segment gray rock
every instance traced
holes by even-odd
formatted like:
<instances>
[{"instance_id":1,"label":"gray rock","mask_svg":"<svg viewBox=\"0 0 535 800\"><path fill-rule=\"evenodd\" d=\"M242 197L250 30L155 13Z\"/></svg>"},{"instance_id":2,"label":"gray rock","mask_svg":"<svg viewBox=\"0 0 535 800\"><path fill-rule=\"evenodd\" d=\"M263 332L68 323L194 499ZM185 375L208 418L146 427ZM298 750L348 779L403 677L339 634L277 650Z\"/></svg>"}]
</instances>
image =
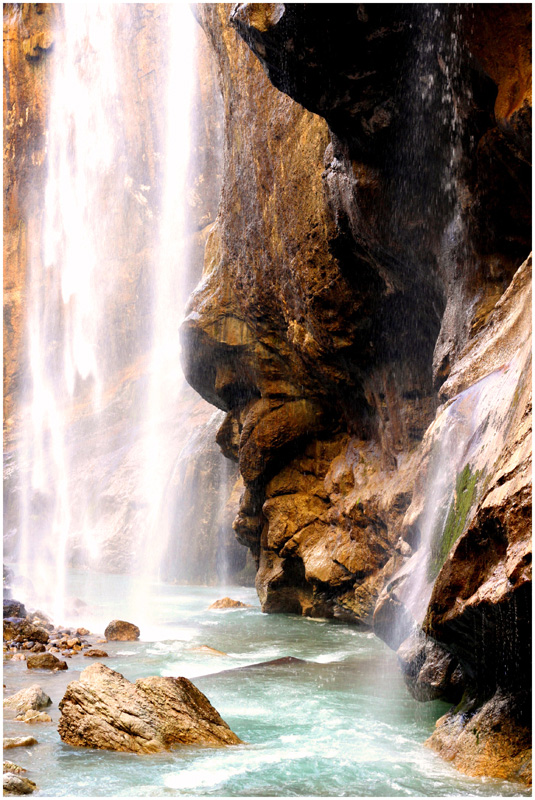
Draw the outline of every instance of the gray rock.
<instances>
[{"instance_id":1,"label":"gray rock","mask_svg":"<svg viewBox=\"0 0 535 800\"><path fill-rule=\"evenodd\" d=\"M37 788L36 784L32 781L15 773L9 772L5 772L3 775L3 795L27 795L33 793Z\"/></svg>"},{"instance_id":2,"label":"gray rock","mask_svg":"<svg viewBox=\"0 0 535 800\"><path fill-rule=\"evenodd\" d=\"M38 684L34 684L26 689L22 689L14 695L4 699L3 703L4 707L12 708L21 713L31 710L39 710L48 707L52 702L50 698L42 689Z\"/></svg>"},{"instance_id":3,"label":"gray rock","mask_svg":"<svg viewBox=\"0 0 535 800\"><path fill-rule=\"evenodd\" d=\"M16 600L12 599L3 599L3 619L12 617L19 618L25 618L27 614L24 604Z\"/></svg>"}]
</instances>

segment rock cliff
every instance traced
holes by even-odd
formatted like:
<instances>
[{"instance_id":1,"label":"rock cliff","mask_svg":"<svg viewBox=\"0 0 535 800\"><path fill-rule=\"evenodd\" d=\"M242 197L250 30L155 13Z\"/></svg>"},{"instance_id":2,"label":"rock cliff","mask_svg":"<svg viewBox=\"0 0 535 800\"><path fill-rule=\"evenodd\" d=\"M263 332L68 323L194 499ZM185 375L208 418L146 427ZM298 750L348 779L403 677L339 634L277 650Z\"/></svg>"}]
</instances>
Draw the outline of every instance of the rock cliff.
<instances>
[{"instance_id":1,"label":"rock cliff","mask_svg":"<svg viewBox=\"0 0 535 800\"><path fill-rule=\"evenodd\" d=\"M200 4L196 11L217 55L225 114L225 161L219 212L207 241L203 279L191 296L183 331L187 379L200 394L227 414L216 438L226 456L238 462L245 486L234 526L238 539L250 548L257 562L256 582L263 609L341 618L372 628L398 652L410 687L419 698L444 697L460 703L452 722L439 727L429 743L446 754L446 731L474 736L477 760L447 752L462 769L527 780L526 698L530 684L531 353L530 349L531 143L530 7L522 5L245 4ZM517 743L503 748L495 718L507 718L502 739ZM467 726L476 713L484 720L472 735Z\"/></svg>"}]
</instances>

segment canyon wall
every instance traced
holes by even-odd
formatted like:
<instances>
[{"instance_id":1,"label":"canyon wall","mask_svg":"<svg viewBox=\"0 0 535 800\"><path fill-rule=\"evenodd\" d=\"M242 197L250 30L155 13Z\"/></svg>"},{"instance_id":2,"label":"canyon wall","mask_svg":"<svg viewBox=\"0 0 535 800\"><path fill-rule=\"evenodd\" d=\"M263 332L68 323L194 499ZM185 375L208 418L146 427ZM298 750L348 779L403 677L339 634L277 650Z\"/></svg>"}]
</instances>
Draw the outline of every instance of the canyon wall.
<instances>
[{"instance_id":1,"label":"canyon wall","mask_svg":"<svg viewBox=\"0 0 535 800\"><path fill-rule=\"evenodd\" d=\"M203 278L192 294L183 328L186 376L196 391L227 414L216 438L226 456L237 462L245 485L234 526L238 540L249 547L257 563L256 587L264 610L339 618L376 631L397 652L410 689L420 700L441 697L458 704L433 735L429 743L465 771L529 781L531 522L531 259L531 125L530 6L459 6L359 4L252 4L199 4L196 12L216 54L225 113L225 163L218 216L207 238Z\"/></svg>"}]
</instances>

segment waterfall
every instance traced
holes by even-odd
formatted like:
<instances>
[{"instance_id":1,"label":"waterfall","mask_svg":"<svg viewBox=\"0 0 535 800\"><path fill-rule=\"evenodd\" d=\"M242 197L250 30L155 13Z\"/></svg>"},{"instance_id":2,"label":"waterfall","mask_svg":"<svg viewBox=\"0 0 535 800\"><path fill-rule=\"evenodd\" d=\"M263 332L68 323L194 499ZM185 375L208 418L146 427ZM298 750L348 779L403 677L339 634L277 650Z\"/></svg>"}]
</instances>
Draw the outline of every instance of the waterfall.
<instances>
[{"instance_id":1,"label":"waterfall","mask_svg":"<svg viewBox=\"0 0 535 800\"><path fill-rule=\"evenodd\" d=\"M417 550L401 569L394 580L396 597L408 611L416 629L423 623L435 579L455 542L466 528L484 491L486 476L506 442L510 419L515 409L515 394L518 390L524 361L523 354L516 354L512 359L459 394L441 410L426 436L427 465L420 490L423 500L421 509L417 498L414 525L418 532ZM398 638L402 639L409 632L401 629ZM404 629L404 623L398 620L400 627Z\"/></svg>"},{"instance_id":2,"label":"waterfall","mask_svg":"<svg viewBox=\"0 0 535 800\"><path fill-rule=\"evenodd\" d=\"M48 110L47 155L48 168L41 235L31 245L28 267L27 345L29 368L24 384L18 466L17 595L64 623L72 612L66 577L70 565L89 570L128 571L142 578L141 593L166 569L166 578L173 572L167 560L182 511L166 489L181 452L188 458L188 439L195 427L208 420L214 410L194 395L181 374L178 332L182 311L196 277L188 256L187 235L189 190L187 183L191 149L191 110L196 74L196 24L188 5L174 4L147 12L160 37L154 46L164 80L128 61L138 31L136 15L146 13L136 5L76 4L62 5L60 30L56 32L53 81ZM153 80L150 98L159 113L147 112L150 130L136 129L141 80ZM162 506L171 502L174 514Z\"/></svg>"}]
</instances>

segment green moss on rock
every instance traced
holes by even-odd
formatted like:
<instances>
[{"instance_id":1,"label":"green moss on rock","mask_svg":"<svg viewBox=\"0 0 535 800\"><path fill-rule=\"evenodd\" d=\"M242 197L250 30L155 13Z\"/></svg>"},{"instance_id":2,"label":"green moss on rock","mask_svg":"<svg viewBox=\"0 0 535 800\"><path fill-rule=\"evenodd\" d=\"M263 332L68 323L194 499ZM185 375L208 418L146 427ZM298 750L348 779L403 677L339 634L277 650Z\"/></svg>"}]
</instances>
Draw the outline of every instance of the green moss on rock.
<instances>
[{"instance_id":1,"label":"green moss on rock","mask_svg":"<svg viewBox=\"0 0 535 800\"><path fill-rule=\"evenodd\" d=\"M434 582L452 547L464 530L467 518L475 497L477 483L480 476L480 471L472 472L469 464L466 464L462 471L457 476L454 496L450 505L443 529L438 524L434 533L428 565L428 579Z\"/></svg>"}]
</instances>

